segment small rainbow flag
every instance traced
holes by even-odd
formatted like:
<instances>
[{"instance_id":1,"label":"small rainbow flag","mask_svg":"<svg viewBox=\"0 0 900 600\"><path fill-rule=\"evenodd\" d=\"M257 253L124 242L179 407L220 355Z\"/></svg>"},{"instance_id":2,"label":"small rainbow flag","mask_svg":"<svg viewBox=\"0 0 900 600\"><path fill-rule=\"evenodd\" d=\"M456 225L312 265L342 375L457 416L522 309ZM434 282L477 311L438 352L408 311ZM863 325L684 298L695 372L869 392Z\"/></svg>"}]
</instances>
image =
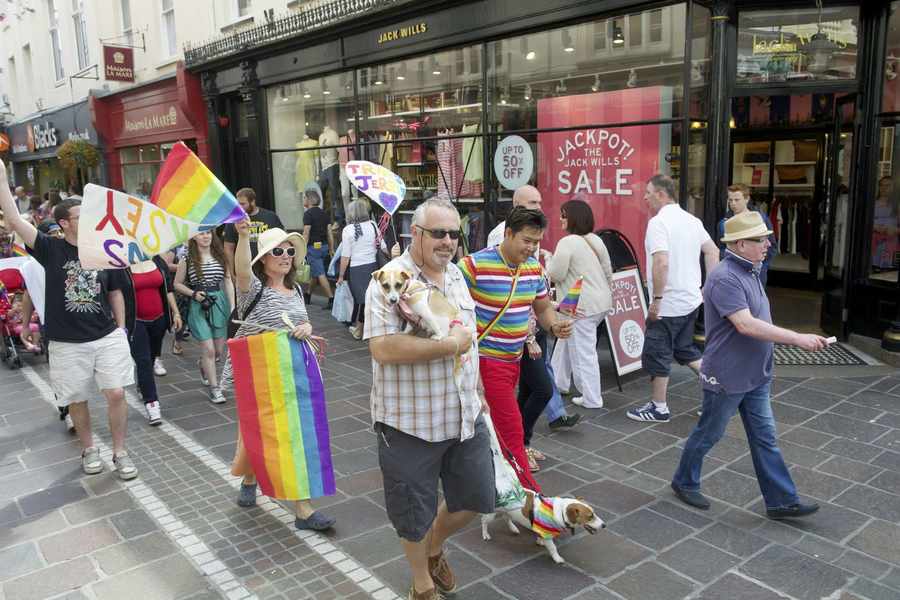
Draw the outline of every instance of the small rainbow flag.
<instances>
[{"instance_id":1,"label":"small rainbow flag","mask_svg":"<svg viewBox=\"0 0 900 600\"><path fill-rule=\"evenodd\" d=\"M27 251L23 245L16 243L14 243L12 247L12 252L13 256L20 256L24 257L28 256Z\"/></svg>"},{"instance_id":2,"label":"small rainbow flag","mask_svg":"<svg viewBox=\"0 0 900 600\"><path fill-rule=\"evenodd\" d=\"M174 146L168 155L154 184L151 198L151 202L172 215L198 224L216 226L220 224L237 222L247 217L234 195L218 180L206 166L184 143L179 141Z\"/></svg>"},{"instance_id":3,"label":"small rainbow flag","mask_svg":"<svg viewBox=\"0 0 900 600\"><path fill-rule=\"evenodd\" d=\"M558 309L560 312L574 316L576 312L582 290L583 280L583 276L579 276L564 298L560 303Z\"/></svg>"},{"instance_id":4,"label":"small rainbow flag","mask_svg":"<svg viewBox=\"0 0 900 600\"><path fill-rule=\"evenodd\" d=\"M287 500L310 499L334 494L336 490L330 447L330 441L323 383L314 351L308 343L291 338L286 332L268 332L262 334L232 339L228 343L233 369L238 418L242 440L262 492L269 497Z\"/></svg>"}]
</instances>

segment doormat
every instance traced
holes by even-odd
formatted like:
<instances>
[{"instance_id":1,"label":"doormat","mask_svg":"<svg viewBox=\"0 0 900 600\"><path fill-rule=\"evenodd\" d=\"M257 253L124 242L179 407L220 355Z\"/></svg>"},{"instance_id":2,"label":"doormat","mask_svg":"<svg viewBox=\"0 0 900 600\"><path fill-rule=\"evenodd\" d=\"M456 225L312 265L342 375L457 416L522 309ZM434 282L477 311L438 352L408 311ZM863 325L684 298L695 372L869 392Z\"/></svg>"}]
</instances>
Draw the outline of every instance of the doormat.
<instances>
[{"instance_id":1,"label":"doormat","mask_svg":"<svg viewBox=\"0 0 900 600\"><path fill-rule=\"evenodd\" d=\"M806 365L817 366L860 365L868 364L841 343L835 343L818 352L810 352L794 346L775 344L774 353L774 360L776 365L793 366L802 366Z\"/></svg>"}]
</instances>

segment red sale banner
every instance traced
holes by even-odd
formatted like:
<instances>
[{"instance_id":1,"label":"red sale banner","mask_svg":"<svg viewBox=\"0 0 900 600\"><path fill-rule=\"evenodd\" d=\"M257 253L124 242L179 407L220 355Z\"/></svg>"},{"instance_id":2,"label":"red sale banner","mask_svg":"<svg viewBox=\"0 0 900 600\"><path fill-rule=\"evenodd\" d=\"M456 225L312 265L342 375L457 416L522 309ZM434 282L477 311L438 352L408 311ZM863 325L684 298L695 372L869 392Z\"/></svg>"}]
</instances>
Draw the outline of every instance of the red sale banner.
<instances>
[{"instance_id":1,"label":"red sale banner","mask_svg":"<svg viewBox=\"0 0 900 600\"><path fill-rule=\"evenodd\" d=\"M644 334L647 309L639 272L635 269L614 273L612 290L613 304L613 311L606 316L605 320L612 347L612 353L618 374L622 375L640 369L642 365L641 357L644 340Z\"/></svg>"},{"instance_id":2,"label":"red sale banner","mask_svg":"<svg viewBox=\"0 0 900 600\"><path fill-rule=\"evenodd\" d=\"M656 173L670 171L664 157L671 147L671 125L642 125L629 127L591 128L538 134L538 172L537 185L542 195L544 212L548 216L549 226L541 246L552 249L565 232L561 231L558 216L561 205L579 193L593 208L596 229L611 228L620 231L627 237L638 253L638 264L645 265L644 236L650 215L642 198L647 180ZM654 120L668 117L671 104L671 88L656 86L537 100L538 129L568 127L586 122L613 123Z\"/></svg>"}]
</instances>

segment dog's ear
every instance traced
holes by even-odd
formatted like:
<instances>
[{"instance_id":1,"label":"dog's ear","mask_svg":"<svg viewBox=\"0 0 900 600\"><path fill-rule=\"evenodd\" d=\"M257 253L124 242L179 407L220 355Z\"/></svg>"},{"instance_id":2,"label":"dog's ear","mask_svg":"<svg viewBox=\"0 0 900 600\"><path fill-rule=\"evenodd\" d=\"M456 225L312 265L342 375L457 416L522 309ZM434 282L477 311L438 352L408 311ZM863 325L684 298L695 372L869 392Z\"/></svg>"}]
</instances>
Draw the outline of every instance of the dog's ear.
<instances>
[{"instance_id":1,"label":"dog's ear","mask_svg":"<svg viewBox=\"0 0 900 600\"><path fill-rule=\"evenodd\" d=\"M401 279L405 282L411 279L412 278L412 274L405 270L400 272Z\"/></svg>"},{"instance_id":2,"label":"dog's ear","mask_svg":"<svg viewBox=\"0 0 900 600\"><path fill-rule=\"evenodd\" d=\"M373 271L372 276L371 274L372 279L378 280L379 281L381 280L382 270L375 270L377 271Z\"/></svg>"},{"instance_id":3,"label":"dog's ear","mask_svg":"<svg viewBox=\"0 0 900 600\"><path fill-rule=\"evenodd\" d=\"M586 505L579 502L575 502L566 507L566 517L569 525L578 525L591 522L594 518L594 514L592 509Z\"/></svg>"}]
</instances>

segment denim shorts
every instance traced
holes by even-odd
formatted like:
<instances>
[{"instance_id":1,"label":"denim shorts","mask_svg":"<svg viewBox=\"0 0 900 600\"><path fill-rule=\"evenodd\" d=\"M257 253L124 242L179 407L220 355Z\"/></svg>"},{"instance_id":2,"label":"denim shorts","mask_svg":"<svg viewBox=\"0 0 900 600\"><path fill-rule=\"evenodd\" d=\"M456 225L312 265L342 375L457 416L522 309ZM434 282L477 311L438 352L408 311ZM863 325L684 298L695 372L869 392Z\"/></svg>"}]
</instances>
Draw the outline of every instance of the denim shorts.
<instances>
[{"instance_id":1,"label":"denim shorts","mask_svg":"<svg viewBox=\"0 0 900 600\"><path fill-rule=\"evenodd\" d=\"M317 249L314 244L309 244L307 247L306 261L310 268L310 277L318 277L326 274L326 262L329 258L328 247L328 243L320 243L320 247Z\"/></svg>"},{"instance_id":2,"label":"denim shorts","mask_svg":"<svg viewBox=\"0 0 900 600\"><path fill-rule=\"evenodd\" d=\"M454 439L438 442L428 442L381 423L376 423L379 461L383 476L386 512L399 537L412 542L420 542L430 529L437 514L438 504L438 483L440 478L448 510L452 513L465 510L483 514L494 513L496 495L493 462L488 429L483 418L479 417L475 424L474 436L465 441Z\"/></svg>"},{"instance_id":3,"label":"denim shorts","mask_svg":"<svg viewBox=\"0 0 900 600\"><path fill-rule=\"evenodd\" d=\"M647 320L644 344L642 354L642 366L651 376L662 377L669 377L671 364L673 359L683 365L699 360L703 355L693 341L694 326L699 308L686 315L677 317L663 317L655 321Z\"/></svg>"}]
</instances>

